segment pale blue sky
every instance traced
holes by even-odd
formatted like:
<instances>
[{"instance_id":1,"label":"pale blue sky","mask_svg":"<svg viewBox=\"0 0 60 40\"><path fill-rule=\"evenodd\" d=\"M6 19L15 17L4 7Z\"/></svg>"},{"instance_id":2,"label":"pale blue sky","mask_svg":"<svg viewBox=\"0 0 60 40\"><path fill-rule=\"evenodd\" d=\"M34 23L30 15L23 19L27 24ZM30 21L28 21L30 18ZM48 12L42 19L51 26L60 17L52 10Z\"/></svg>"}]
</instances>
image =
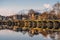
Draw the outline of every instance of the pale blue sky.
<instances>
[{"instance_id":1,"label":"pale blue sky","mask_svg":"<svg viewBox=\"0 0 60 40\"><path fill-rule=\"evenodd\" d=\"M5 13L7 13L8 16L8 13L10 13L9 16L11 13L12 12L18 12L19 10L28 9L43 9L45 4L47 7L47 5L51 6L58 2L59 1L60 3L60 0L0 0L0 15L2 13L3 16L3 14L6 15ZM2 11L3 12L1 12L1 11ZM7 11L8 11L9 12L7 12Z\"/></svg>"},{"instance_id":2,"label":"pale blue sky","mask_svg":"<svg viewBox=\"0 0 60 40\"><path fill-rule=\"evenodd\" d=\"M52 5L56 3L58 0L0 0L0 7L11 7L18 6L22 8L22 9L25 8L30 8L28 7L35 8L39 8L43 6L43 4L48 4ZM59 0L59 1L60 1L60 0Z\"/></svg>"}]
</instances>

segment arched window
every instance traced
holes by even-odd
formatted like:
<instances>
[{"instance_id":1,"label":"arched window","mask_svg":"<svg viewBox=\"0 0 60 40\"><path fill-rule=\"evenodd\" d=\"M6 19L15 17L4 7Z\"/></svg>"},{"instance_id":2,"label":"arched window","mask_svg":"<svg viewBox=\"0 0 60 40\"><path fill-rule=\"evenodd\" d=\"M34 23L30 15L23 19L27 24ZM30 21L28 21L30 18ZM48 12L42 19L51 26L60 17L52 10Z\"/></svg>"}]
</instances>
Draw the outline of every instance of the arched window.
<instances>
[{"instance_id":1,"label":"arched window","mask_svg":"<svg viewBox=\"0 0 60 40\"><path fill-rule=\"evenodd\" d=\"M36 28L37 26L37 22L35 21L33 21L33 28Z\"/></svg>"},{"instance_id":2,"label":"arched window","mask_svg":"<svg viewBox=\"0 0 60 40\"><path fill-rule=\"evenodd\" d=\"M58 21L53 22L55 23L54 27L55 29L59 29L60 26Z\"/></svg>"},{"instance_id":3,"label":"arched window","mask_svg":"<svg viewBox=\"0 0 60 40\"><path fill-rule=\"evenodd\" d=\"M42 21L42 28L45 29L47 28L47 22L46 21Z\"/></svg>"},{"instance_id":4,"label":"arched window","mask_svg":"<svg viewBox=\"0 0 60 40\"><path fill-rule=\"evenodd\" d=\"M53 23L54 22L50 21L48 23L48 28L51 29L53 28Z\"/></svg>"},{"instance_id":5,"label":"arched window","mask_svg":"<svg viewBox=\"0 0 60 40\"><path fill-rule=\"evenodd\" d=\"M29 28L32 28L33 22L31 21L29 21Z\"/></svg>"},{"instance_id":6,"label":"arched window","mask_svg":"<svg viewBox=\"0 0 60 40\"><path fill-rule=\"evenodd\" d=\"M39 20L37 26L38 24L38 28L41 28L42 26L42 22L40 21Z\"/></svg>"},{"instance_id":7,"label":"arched window","mask_svg":"<svg viewBox=\"0 0 60 40\"><path fill-rule=\"evenodd\" d=\"M12 22L10 21L8 21L7 24L8 26L12 26Z\"/></svg>"}]
</instances>

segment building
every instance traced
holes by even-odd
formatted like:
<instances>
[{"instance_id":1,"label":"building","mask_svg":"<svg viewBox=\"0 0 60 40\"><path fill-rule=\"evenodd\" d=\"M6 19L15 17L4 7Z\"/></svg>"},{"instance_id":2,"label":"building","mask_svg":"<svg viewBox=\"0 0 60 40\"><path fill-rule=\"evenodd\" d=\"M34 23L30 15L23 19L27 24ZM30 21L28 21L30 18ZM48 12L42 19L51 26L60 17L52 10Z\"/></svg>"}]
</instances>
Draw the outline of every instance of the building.
<instances>
[{"instance_id":1,"label":"building","mask_svg":"<svg viewBox=\"0 0 60 40\"><path fill-rule=\"evenodd\" d=\"M39 19L40 20L47 20L48 18L48 12L42 12L44 13L40 14Z\"/></svg>"},{"instance_id":2,"label":"building","mask_svg":"<svg viewBox=\"0 0 60 40\"><path fill-rule=\"evenodd\" d=\"M34 16L35 12L32 8L30 11L29 9L28 15L30 20L34 20L35 18L35 14Z\"/></svg>"},{"instance_id":3,"label":"building","mask_svg":"<svg viewBox=\"0 0 60 40\"><path fill-rule=\"evenodd\" d=\"M22 20L22 15L14 15L12 16L13 20Z\"/></svg>"}]
</instances>

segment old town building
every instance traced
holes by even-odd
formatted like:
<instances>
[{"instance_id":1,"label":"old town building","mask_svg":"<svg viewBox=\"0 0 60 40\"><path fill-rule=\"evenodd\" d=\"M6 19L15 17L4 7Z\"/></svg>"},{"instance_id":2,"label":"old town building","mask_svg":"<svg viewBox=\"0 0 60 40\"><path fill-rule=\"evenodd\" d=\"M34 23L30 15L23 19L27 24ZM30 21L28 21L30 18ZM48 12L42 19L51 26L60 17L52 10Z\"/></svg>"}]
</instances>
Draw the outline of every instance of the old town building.
<instances>
[{"instance_id":1,"label":"old town building","mask_svg":"<svg viewBox=\"0 0 60 40\"><path fill-rule=\"evenodd\" d=\"M42 12L44 13L40 14L39 19L42 20L47 20L48 16L48 12Z\"/></svg>"}]
</instances>

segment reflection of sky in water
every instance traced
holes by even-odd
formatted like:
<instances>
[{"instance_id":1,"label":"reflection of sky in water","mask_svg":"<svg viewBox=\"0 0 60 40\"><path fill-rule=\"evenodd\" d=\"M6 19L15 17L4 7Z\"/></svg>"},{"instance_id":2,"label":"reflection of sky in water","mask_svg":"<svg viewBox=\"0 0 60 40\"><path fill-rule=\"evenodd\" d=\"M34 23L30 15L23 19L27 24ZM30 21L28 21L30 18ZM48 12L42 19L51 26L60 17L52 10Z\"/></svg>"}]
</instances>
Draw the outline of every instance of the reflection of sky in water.
<instances>
[{"instance_id":1,"label":"reflection of sky in water","mask_svg":"<svg viewBox=\"0 0 60 40\"><path fill-rule=\"evenodd\" d=\"M16 32L8 30L0 30L0 40L52 40L48 37L49 38L46 38L42 35L41 34L37 35L35 35L32 37L29 36L28 33L24 34L20 32Z\"/></svg>"}]
</instances>

